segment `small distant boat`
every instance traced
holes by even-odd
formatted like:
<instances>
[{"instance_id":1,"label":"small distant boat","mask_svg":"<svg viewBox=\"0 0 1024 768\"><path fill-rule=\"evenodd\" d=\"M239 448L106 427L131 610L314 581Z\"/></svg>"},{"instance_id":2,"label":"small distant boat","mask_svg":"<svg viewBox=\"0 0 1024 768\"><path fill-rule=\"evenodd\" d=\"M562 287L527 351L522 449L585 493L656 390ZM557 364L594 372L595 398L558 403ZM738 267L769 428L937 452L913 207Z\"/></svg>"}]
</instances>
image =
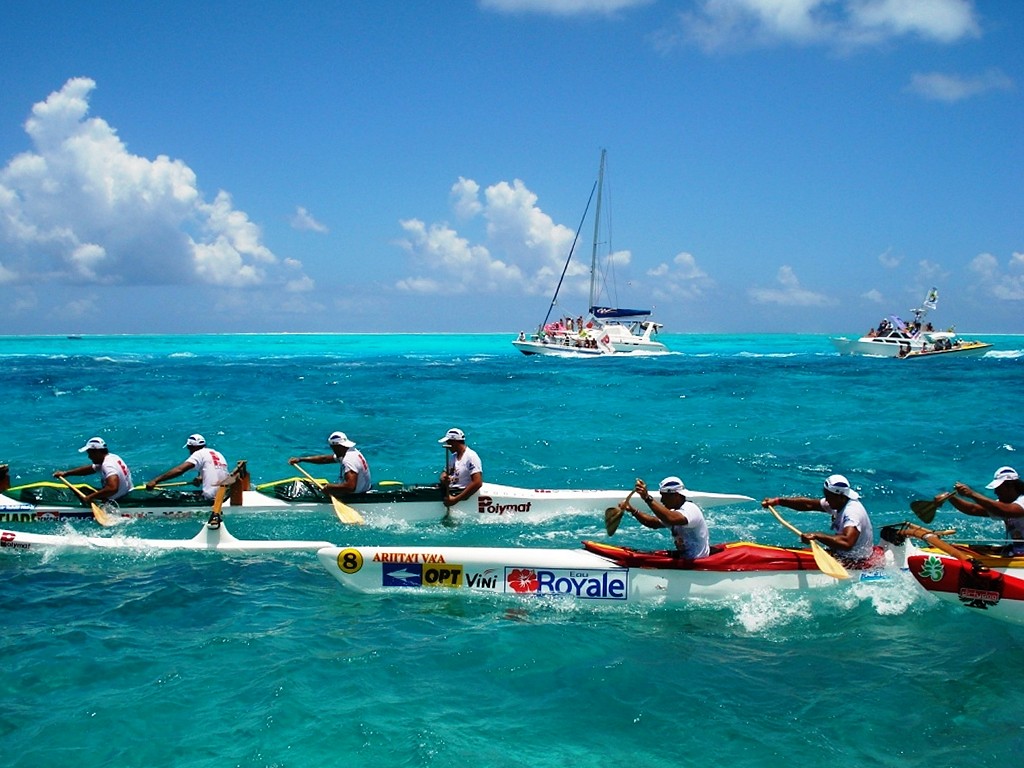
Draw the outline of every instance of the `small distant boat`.
<instances>
[{"instance_id":1,"label":"small distant boat","mask_svg":"<svg viewBox=\"0 0 1024 768\"><path fill-rule=\"evenodd\" d=\"M932 288L920 307L912 310L915 319L907 323L894 314L882 319L878 327L858 339L843 337L831 338L832 343L840 354L907 359L948 355L970 356L982 354L993 345L988 343L963 339L952 329L945 331L933 330L931 323L923 322L925 315L937 307L938 293L937 288Z\"/></svg>"},{"instance_id":2,"label":"small distant boat","mask_svg":"<svg viewBox=\"0 0 1024 768\"><path fill-rule=\"evenodd\" d=\"M664 353L668 351L665 345L653 338L663 325L649 319L652 311L596 305L601 277L598 256L606 151L602 149L598 177L591 194L597 193L590 275L589 316L566 316L550 322L565 275L579 237L578 229L546 316L537 333L528 336L523 332L511 343L525 355L540 355L579 358L619 356L637 353L648 354Z\"/></svg>"},{"instance_id":3,"label":"small distant boat","mask_svg":"<svg viewBox=\"0 0 1024 768\"><path fill-rule=\"evenodd\" d=\"M82 340L83 336L80 334L72 334L65 337L69 340Z\"/></svg>"}]
</instances>

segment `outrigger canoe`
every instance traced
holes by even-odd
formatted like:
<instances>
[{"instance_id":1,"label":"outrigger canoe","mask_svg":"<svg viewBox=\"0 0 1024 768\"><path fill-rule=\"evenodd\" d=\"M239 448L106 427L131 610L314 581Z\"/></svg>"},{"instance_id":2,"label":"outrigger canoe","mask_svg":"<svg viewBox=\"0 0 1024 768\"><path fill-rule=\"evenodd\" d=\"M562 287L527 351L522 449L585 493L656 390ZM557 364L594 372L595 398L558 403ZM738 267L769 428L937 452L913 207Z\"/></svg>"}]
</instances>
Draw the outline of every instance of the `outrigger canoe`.
<instances>
[{"instance_id":1,"label":"outrigger canoe","mask_svg":"<svg viewBox=\"0 0 1024 768\"><path fill-rule=\"evenodd\" d=\"M487 483L476 496L449 509L443 505L440 485L408 485L390 482L364 493L344 496L344 503L360 512L371 523L375 521L436 522L446 517L456 521L501 522L530 522L561 514L597 515L622 500L625 494L623 490L574 490L530 489ZM10 489L0 497L0 522L29 522L92 518L90 507L84 507L71 490L58 483L39 482ZM304 478L295 477L264 484L237 494L225 505L235 514L239 512L292 511L332 515L331 506L320 491ZM108 514L119 518L158 517L176 518L207 515L211 502L194 491L159 490L149 491L137 489L112 504L103 505ZM705 508L754 502L750 496L697 491L687 491L687 497Z\"/></svg>"},{"instance_id":2,"label":"outrigger canoe","mask_svg":"<svg viewBox=\"0 0 1024 768\"><path fill-rule=\"evenodd\" d=\"M1024 624L1024 556L1003 555L1000 547L975 548L948 542L932 537L923 540L935 546L909 554L907 560L909 570L921 586L941 600L979 611L988 616L1017 624Z\"/></svg>"},{"instance_id":3,"label":"outrigger canoe","mask_svg":"<svg viewBox=\"0 0 1024 768\"><path fill-rule=\"evenodd\" d=\"M214 529L204 523L197 535L188 539L149 539L126 536L96 537L73 534L55 535L6 530L0 530L0 551L11 552L52 550L71 551L178 550L211 551L232 554L254 554L297 551L315 551L331 544L323 541L281 540L245 540L236 538L227 529L224 522Z\"/></svg>"},{"instance_id":4,"label":"outrigger canoe","mask_svg":"<svg viewBox=\"0 0 1024 768\"><path fill-rule=\"evenodd\" d=\"M644 551L585 540L581 549L548 549L534 548L357 546L324 548L316 553L323 567L346 588L358 593L404 592L437 594L447 592L512 595L523 597L557 597L602 604L655 602L672 604L696 598L720 598L766 588L785 590L827 588L838 582L818 569L812 551L740 542L715 545L709 557L686 561L671 551ZM902 552L886 550L879 563L868 571L852 572L854 580L869 581L885 578L886 569L900 567Z\"/></svg>"}]
</instances>

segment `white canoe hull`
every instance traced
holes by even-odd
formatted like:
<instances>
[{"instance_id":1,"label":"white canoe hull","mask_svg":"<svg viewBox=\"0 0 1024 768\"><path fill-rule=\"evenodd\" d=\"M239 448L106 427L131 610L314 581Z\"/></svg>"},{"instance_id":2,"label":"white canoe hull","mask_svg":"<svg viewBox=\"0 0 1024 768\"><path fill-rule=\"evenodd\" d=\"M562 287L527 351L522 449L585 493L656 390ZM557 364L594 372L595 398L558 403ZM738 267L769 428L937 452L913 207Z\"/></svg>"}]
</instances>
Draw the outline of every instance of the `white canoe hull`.
<instances>
[{"instance_id":1,"label":"white canoe hull","mask_svg":"<svg viewBox=\"0 0 1024 768\"><path fill-rule=\"evenodd\" d=\"M768 588L782 590L832 588L839 582L817 570L725 571L689 570L620 566L611 560L586 550L519 548L440 547L331 547L320 550L317 555L322 565L344 587L356 593L377 593L440 594L448 592L517 596L523 598L551 597L572 599L588 603L676 603L694 599L718 599ZM854 573L854 580L874 581L882 578L880 571Z\"/></svg>"},{"instance_id":2,"label":"white canoe hull","mask_svg":"<svg viewBox=\"0 0 1024 768\"><path fill-rule=\"evenodd\" d=\"M298 551L315 551L332 544L323 541L273 540L239 540L228 532L226 525L222 523L220 527L213 529L204 524L196 536L189 539L148 539L118 535L110 537L100 537L76 535L54 535L4 530L0 531L0 550L8 552L53 550L94 552L101 551L189 550L194 551L212 551L233 554L253 554Z\"/></svg>"},{"instance_id":3,"label":"white canoe hull","mask_svg":"<svg viewBox=\"0 0 1024 768\"><path fill-rule=\"evenodd\" d=\"M438 522L447 516L455 522L529 522L564 514L600 515L607 508L620 502L628 492L623 490L528 489L489 483L485 483L478 495L448 510L440 500L422 501L388 501L388 494L382 494L380 502L346 502L361 513L368 522L404 521L409 523ZM27 505L5 496L0 496L0 522L31 522L60 519L92 519L89 508L59 506ZM308 514L333 515L331 504L290 502L256 491L244 491L242 505L225 505L227 514L293 511ZM209 507L124 507L113 513L119 517L176 518L209 515ZM743 495L695 491L687 491L688 497L703 507L752 503L753 498Z\"/></svg>"}]
</instances>

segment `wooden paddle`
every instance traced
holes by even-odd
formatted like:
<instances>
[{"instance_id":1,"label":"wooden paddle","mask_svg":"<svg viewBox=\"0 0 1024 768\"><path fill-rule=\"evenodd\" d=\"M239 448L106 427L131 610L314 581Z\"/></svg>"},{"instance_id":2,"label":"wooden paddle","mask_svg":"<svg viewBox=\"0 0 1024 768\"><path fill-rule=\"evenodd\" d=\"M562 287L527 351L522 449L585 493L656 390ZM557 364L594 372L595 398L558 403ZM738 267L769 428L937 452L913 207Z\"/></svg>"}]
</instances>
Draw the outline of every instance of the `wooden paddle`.
<instances>
[{"instance_id":1,"label":"wooden paddle","mask_svg":"<svg viewBox=\"0 0 1024 768\"><path fill-rule=\"evenodd\" d=\"M815 562L821 571L827 575L836 579L849 579L849 572L816 541L811 540L810 545ZM804 535L801 531L789 523L777 512L773 506L767 505L769 510L783 526L799 536Z\"/></svg>"},{"instance_id":2,"label":"wooden paddle","mask_svg":"<svg viewBox=\"0 0 1024 768\"><path fill-rule=\"evenodd\" d=\"M101 507L94 502L89 502L91 506L91 511L96 522L102 526L107 527L115 525L116 521ZM86 494L61 475L59 479L79 497L84 503L86 500Z\"/></svg>"},{"instance_id":3,"label":"wooden paddle","mask_svg":"<svg viewBox=\"0 0 1024 768\"><path fill-rule=\"evenodd\" d=\"M234 490L235 484L239 482L240 475L245 469L246 463L244 460L238 462L234 470L222 481L216 490L210 517L207 523L207 528L214 529L220 528L222 521L222 507L229 490Z\"/></svg>"},{"instance_id":4,"label":"wooden paddle","mask_svg":"<svg viewBox=\"0 0 1024 768\"><path fill-rule=\"evenodd\" d=\"M911 509L917 517L926 523L931 523L933 520L937 511L947 499L954 495L953 491L941 494L933 499L929 500L916 500L911 502Z\"/></svg>"},{"instance_id":5,"label":"wooden paddle","mask_svg":"<svg viewBox=\"0 0 1024 768\"><path fill-rule=\"evenodd\" d=\"M221 512L223 503L229 487L228 485L222 485L217 488L214 499L210 517L207 523L207 527L213 529L220 528L222 521L222 516Z\"/></svg>"},{"instance_id":6,"label":"wooden paddle","mask_svg":"<svg viewBox=\"0 0 1024 768\"><path fill-rule=\"evenodd\" d=\"M364 524L365 520L359 512L325 491L324 488L325 484L321 484L318 480L314 478L302 467L296 463L293 466L327 495L331 502L335 513L340 522L344 524Z\"/></svg>"},{"instance_id":7,"label":"wooden paddle","mask_svg":"<svg viewBox=\"0 0 1024 768\"><path fill-rule=\"evenodd\" d=\"M927 529L911 523L904 523L900 530L902 534L920 539L928 544L952 556L965 562L977 562L977 555L972 557L971 553L946 542L940 537L949 531L940 532Z\"/></svg>"},{"instance_id":8,"label":"wooden paddle","mask_svg":"<svg viewBox=\"0 0 1024 768\"><path fill-rule=\"evenodd\" d=\"M607 535L612 536L616 531L624 514L624 510L617 506L610 507L605 510L605 522ZM627 506L635 492L634 488L627 496L624 502Z\"/></svg>"}]
</instances>

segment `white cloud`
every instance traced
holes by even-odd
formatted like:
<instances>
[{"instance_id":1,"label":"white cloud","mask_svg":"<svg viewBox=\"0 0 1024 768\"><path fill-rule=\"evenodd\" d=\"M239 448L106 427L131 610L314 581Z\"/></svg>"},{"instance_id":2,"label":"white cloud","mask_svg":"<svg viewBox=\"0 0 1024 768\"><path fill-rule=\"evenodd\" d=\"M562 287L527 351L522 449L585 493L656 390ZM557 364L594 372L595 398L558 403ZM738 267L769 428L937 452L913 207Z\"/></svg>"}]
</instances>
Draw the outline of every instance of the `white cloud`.
<instances>
[{"instance_id":1,"label":"white cloud","mask_svg":"<svg viewBox=\"0 0 1024 768\"><path fill-rule=\"evenodd\" d=\"M657 300L670 300L674 298L683 298L694 299L702 296L707 288L714 284L705 271L699 267L694 256L686 252L681 252L674 257L671 265L664 262L647 272L648 276L655 278L653 294Z\"/></svg>"},{"instance_id":2,"label":"white cloud","mask_svg":"<svg viewBox=\"0 0 1024 768\"><path fill-rule=\"evenodd\" d=\"M329 231L327 227L313 217L305 207L298 206L290 221L293 228L297 230L306 231L310 231L325 234Z\"/></svg>"},{"instance_id":3,"label":"white cloud","mask_svg":"<svg viewBox=\"0 0 1024 768\"><path fill-rule=\"evenodd\" d=\"M778 272L777 281L780 287L768 288L752 288L748 292L753 302L760 304L775 304L806 307L827 306L834 303L827 296L807 290L801 287L793 269L788 266L781 266Z\"/></svg>"},{"instance_id":4,"label":"white cloud","mask_svg":"<svg viewBox=\"0 0 1024 768\"><path fill-rule=\"evenodd\" d=\"M663 49L688 42L708 51L783 44L820 45L846 49L879 44L906 36L914 36L941 44L981 35L972 0L697 0L695 10L680 12L679 28L660 34L658 43Z\"/></svg>"},{"instance_id":5,"label":"white cloud","mask_svg":"<svg viewBox=\"0 0 1024 768\"><path fill-rule=\"evenodd\" d=\"M1024 253L1014 252L1009 261L1005 272L1001 267L997 258L991 254L985 253L980 254L971 261L970 268L978 277L983 289L999 300L1018 301L1024 300Z\"/></svg>"},{"instance_id":6,"label":"white cloud","mask_svg":"<svg viewBox=\"0 0 1024 768\"><path fill-rule=\"evenodd\" d=\"M482 9L507 13L533 13L557 16L600 15L612 15L616 12L646 5L654 0L479 0Z\"/></svg>"},{"instance_id":7,"label":"white cloud","mask_svg":"<svg viewBox=\"0 0 1024 768\"><path fill-rule=\"evenodd\" d=\"M948 278L949 274L942 266L928 260L921 260L918 264L916 275L917 280L924 285L933 285L944 282Z\"/></svg>"},{"instance_id":8,"label":"white cloud","mask_svg":"<svg viewBox=\"0 0 1024 768\"><path fill-rule=\"evenodd\" d=\"M926 99L949 103L953 103L994 91L1012 91L1015 86L1013 80L1001 71L993 69L980 76L968 77L938 73L917 73L912 76L911 81L906 90L919 95Z\"/></svg>"},{"instance_id":9,"label":"white cloud","mask_svg":"<svg viewBox=\"0 0 1024 768\"><path fill-rule=\"evenodd\" d=\"M417 273L398 282L399 289L420 293L461 293L471 289L475 292L520 290L531 294L552 292L561 272L575 232L556 223L537 206L537 197L519 180L497 183L484 190L481 199L480 186L474 181L460 177L451 190L452 205L458 215L471 225L478 219L483 221L486 244L474 243L446 223L427 224L419 219L411 219L400 222L407 235L398 243L410 253ZM590 268L575 258L566 274L571 276L585 274ZM629 254L616 256L628 264Z\"/></svg>"},{"instance_id":10,"label":"white cloud","mask_svg":"<svg viewBox=\"0 0 1024 768\"><path fill-rule=\"evenodd\" d=\"M883 294L876 289L872 289L861 295L863 296L861 297L870 302L877 304L882 304L884 300Z\"/></svg>"},{"instance_id":11,"label":"white cloud","mask_svg":"<svg viewBox=\"0 0 1024 768\"><path fill-rule=\"evenodd\" d=\"M245 213L232 207L230 195L222 191L209 203L198 191L196 175L184 162L161 155L153 159L130 154L114 128L99 117L88 118L89 98L96 85L90 78L73 78L44 101L35 104L24 126L34 148L15 156L0 172L0 254L9 273L22 282L153 284L207 283L236 287L258 285L273 277L269 271L277 265L277 257L261 243L261 232Z\"/></svg>"},{"instance_id":12,"label":"white cloud","mask_svg":"<svg viewBox=\"0 0 1024 768\"><path fill-rule=\"evenodd\" d=\"M482 209L482 205L479 200L479 184L472 180L468 180L460 176L458 180L451 189L451 198L456 215L463 220L471 219L480 213Z\"/></svg>"},{"instance_id":13,"label":"white cloud","mask_svg":"<svg viewBox=\"0 0 1024 768\"><path fill-rule=\"evenodd\" d=\"M884 267L888 269L894 269L900 265L902 261L902 256L894 255L891 248L878 255L878 262Z\"/></svg>"}]
</instances>

